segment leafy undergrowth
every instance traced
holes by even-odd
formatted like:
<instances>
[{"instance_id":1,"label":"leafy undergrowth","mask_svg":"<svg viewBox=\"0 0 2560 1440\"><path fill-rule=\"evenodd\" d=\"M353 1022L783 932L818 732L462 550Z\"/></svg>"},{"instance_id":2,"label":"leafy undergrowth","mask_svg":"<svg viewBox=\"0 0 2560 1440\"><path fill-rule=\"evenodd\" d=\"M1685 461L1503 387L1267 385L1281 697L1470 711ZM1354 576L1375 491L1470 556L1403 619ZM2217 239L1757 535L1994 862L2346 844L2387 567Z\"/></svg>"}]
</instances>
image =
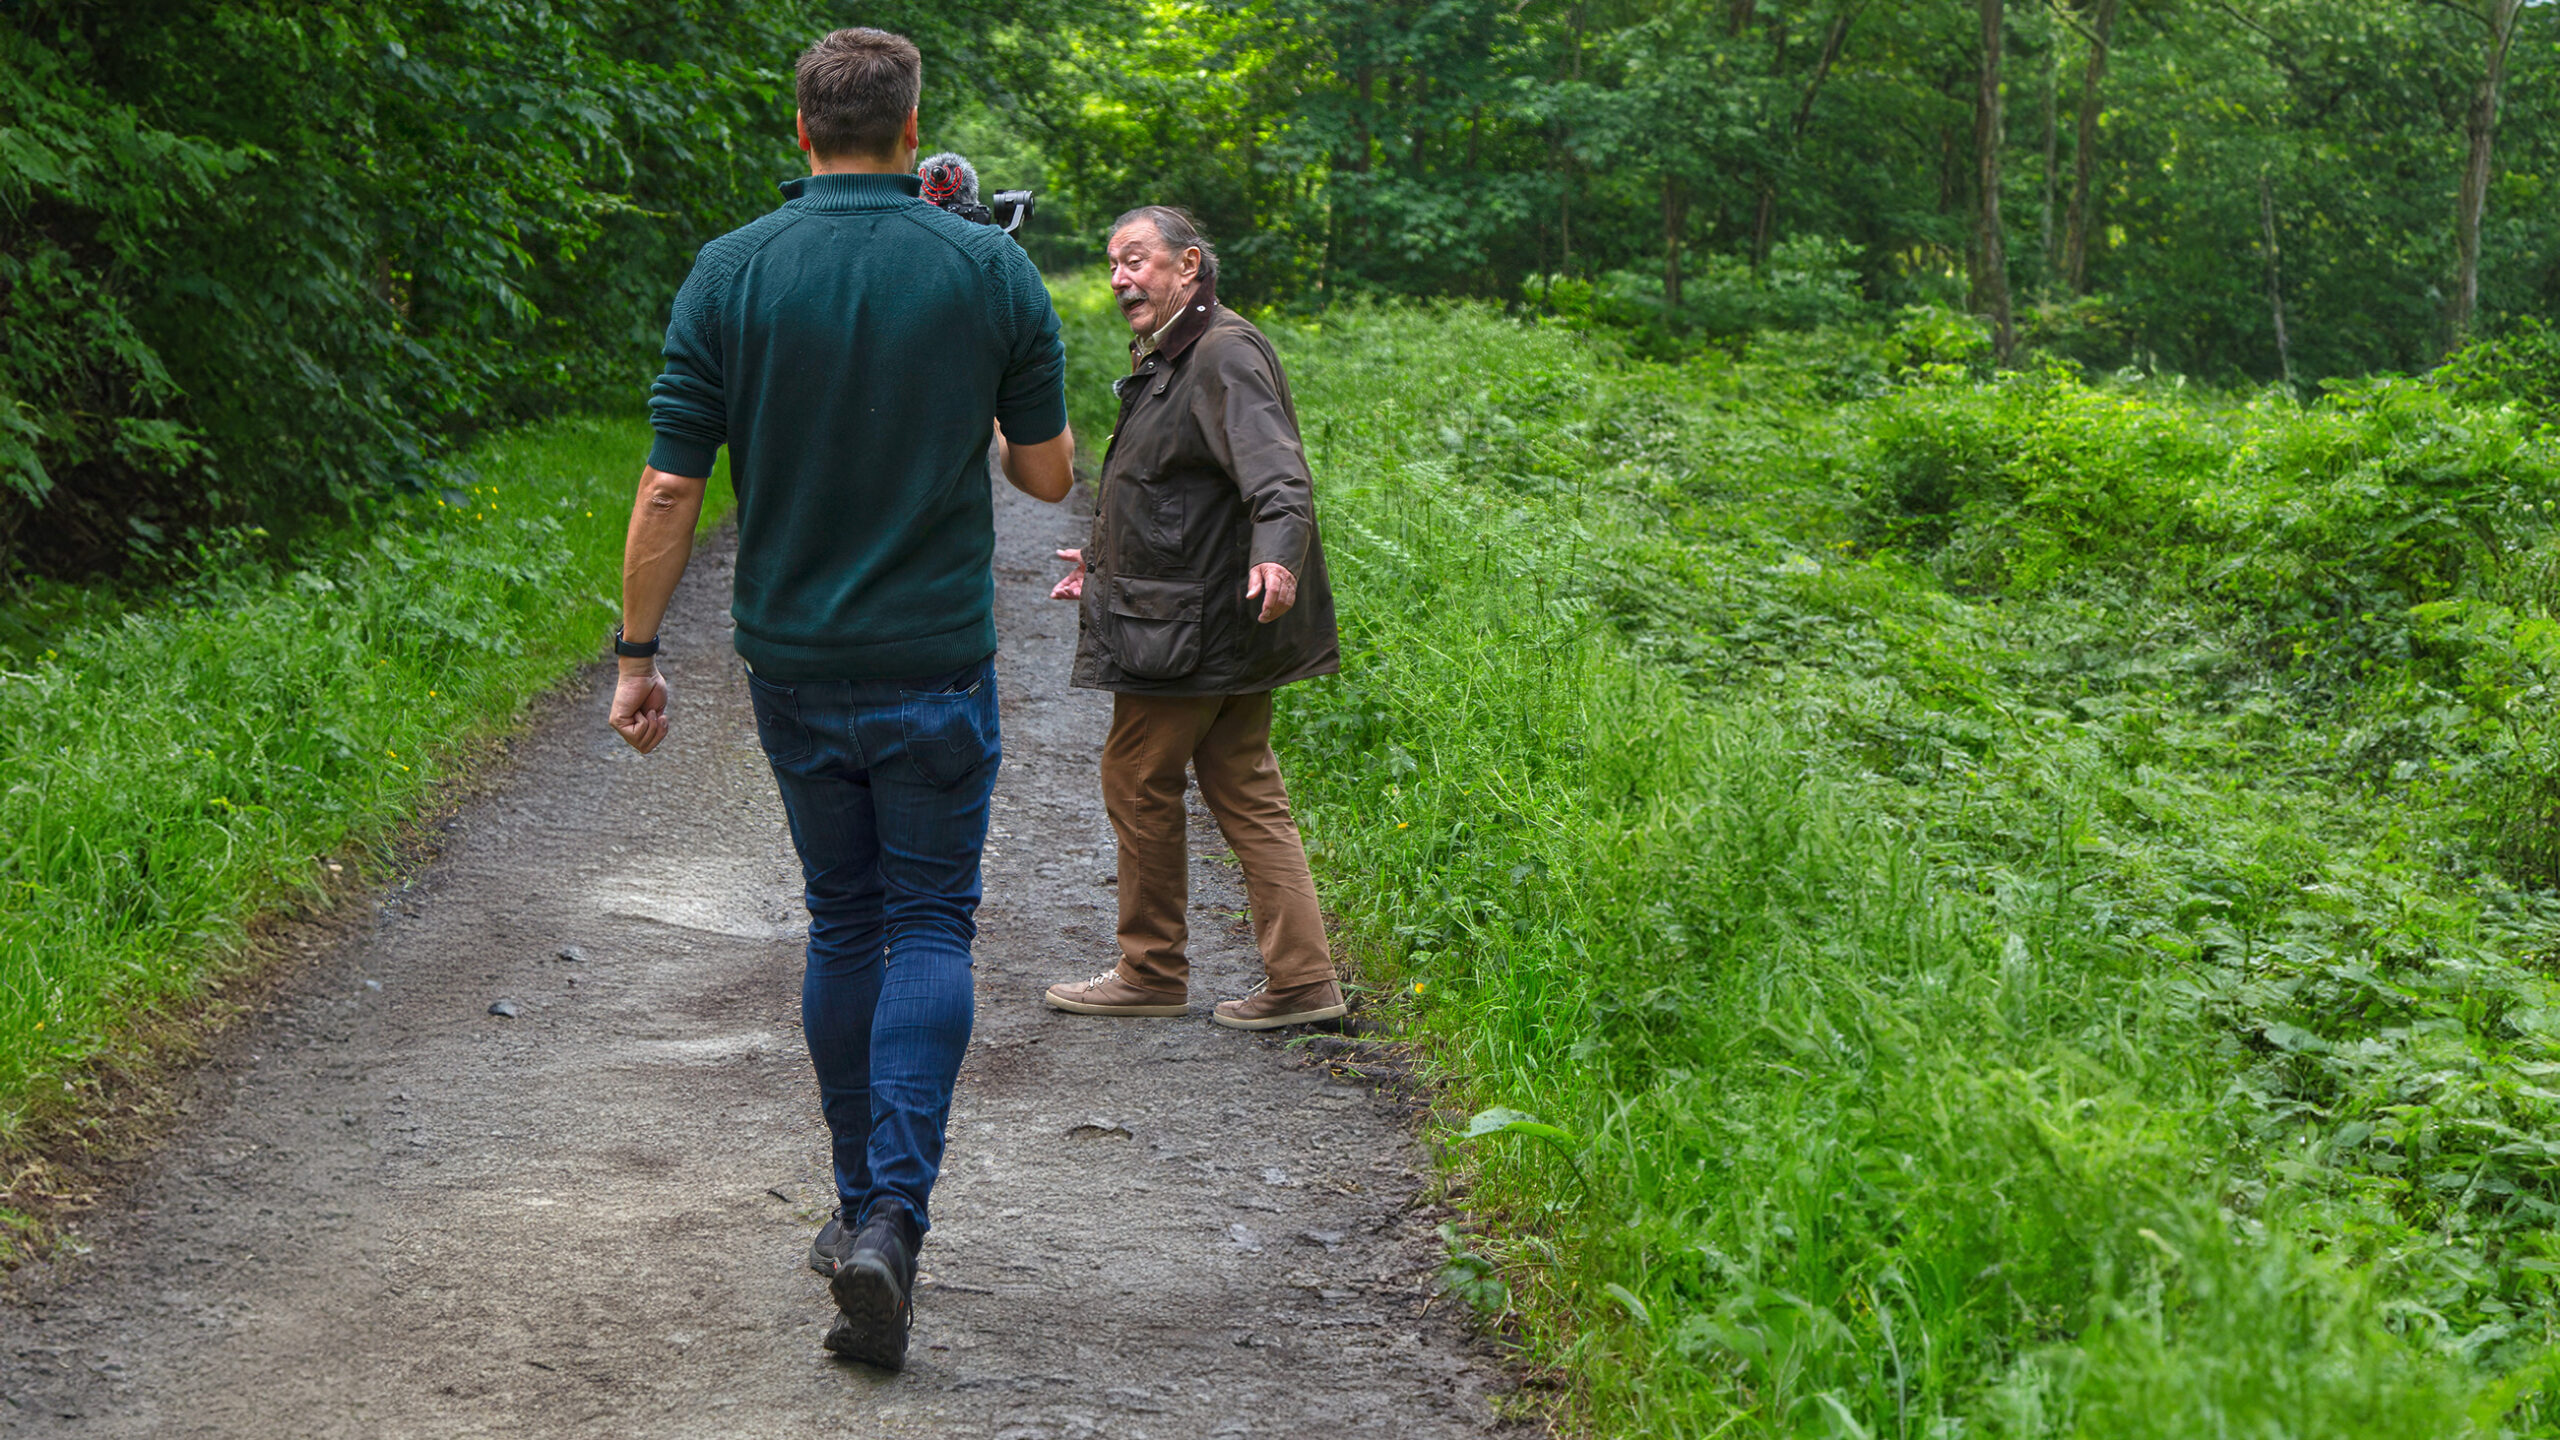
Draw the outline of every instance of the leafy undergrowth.
<instances>
[{"instance_id":1,"label":"leafy undergrowth","mask_svg":"<svg viewBox=\"0 0 2560 1440\"><path fill-rule=\"evenodd\" d=\"M2543 1393L2560 1299L2560 911L2553 855L2560 454L2529 408L2399 380L2343 387L2315 405L2042 373L1984 379L1900 337L1796 336L1676 368L1602 360L1573 335L1459 308L1383 310L1273 326L1298 391L1345 629L1345 675L1284 691L1284 760L1328 892L1463 1099L1487 1109L1464 1136L1472 1221L1451 1239L1450 1286L1567 1373L1573 1423L1607 1435L2349 1436L2555 1433L2560 1406Z\"/></svg>"},{"instance_id":2,"label":"leafy undergrowth","mask_svg":"<svg viewBox=\"0 0 2560 1440\"><path fill-rule=\"evenodd\" d=\"M138 1018L183 1002L220 973L256 917L325 900L333 871L387 839L421 805L469 743L509 726L530 699L594 654L617 612L621 540L648 432L638 421L573 421L533 427L480 447L454 488L405 503L367 531L310 547L293 567L216 553L186 590L120 618L71 629L0 676L0 1144L53 1097L76 1091L83 1065ZM710 512L726 510L725 481Z\"/></svg>"}]
</instances>

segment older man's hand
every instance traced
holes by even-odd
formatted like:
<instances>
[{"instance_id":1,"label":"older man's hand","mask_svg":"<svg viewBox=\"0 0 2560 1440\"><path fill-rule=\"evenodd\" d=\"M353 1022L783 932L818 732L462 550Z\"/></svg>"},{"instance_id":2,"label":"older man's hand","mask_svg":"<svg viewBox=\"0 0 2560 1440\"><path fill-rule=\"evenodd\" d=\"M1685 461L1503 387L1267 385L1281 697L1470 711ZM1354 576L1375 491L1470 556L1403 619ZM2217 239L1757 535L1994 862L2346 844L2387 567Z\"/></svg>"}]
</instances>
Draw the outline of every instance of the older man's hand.
<instances>
[{"instance_id":1,"label":"older man's hand","mask_svg":"<svg viewBox=\"0 0 2560 1440\"><path fill-rule=\"evenodd\" d=\"M1262 599L1259 621L1267 624L1287 613L1294 606L1297 590L1297 578L1285 566L1272 562L1254 565L1250 573L1246 593L1247 601Z\"/></svg>"},{"instance_id":2,"label":"older man's hand","mask_svg":"<svg viewBox=\"0 0 2560 1440\"><path fill-rule=\"evenodd\" d=\"M1050 598L1057 600L1079 600L1083 592L1085 571L1081 549L1060 549L1053 552L1056 558L1070 562L1073 568L1057 582L1050 593Z\"/></svg>"}]
</instances>

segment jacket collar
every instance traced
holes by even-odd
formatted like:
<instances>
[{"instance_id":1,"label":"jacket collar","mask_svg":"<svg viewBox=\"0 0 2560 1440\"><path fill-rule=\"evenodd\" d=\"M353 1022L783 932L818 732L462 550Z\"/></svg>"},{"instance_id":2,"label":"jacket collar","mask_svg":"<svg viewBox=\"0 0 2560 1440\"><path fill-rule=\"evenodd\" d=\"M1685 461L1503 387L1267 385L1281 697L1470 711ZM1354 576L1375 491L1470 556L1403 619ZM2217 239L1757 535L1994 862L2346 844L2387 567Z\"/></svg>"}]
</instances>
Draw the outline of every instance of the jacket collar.
<instances>
[{"instance_id":1,"label":"jacket collar","mask_svg":"<svg viewBox=\"0 0 2560 1440\"><path fill-rule=\"evenodd\" d=\"M832 173L792 177L779 183L787 202L811 209L829 211L893 209L907 199L919 198L921 182L916 175L879 173Z\"/></svg>"},{"instance_id":2,"label":"jacket collar","mask_svg":"<svg viewBox=\"0 0 2560 1440\"><path fill-rule=\"evenodd\" d=\"M1214 277L1204 276L1185 300L1182 312L1164 332L1162 338L1152 353L1163 356L1166 364L1172 364L1204 333L1214 318L1219 303L1214 288ZM1134 338L1131 344L1134 364L1136 345Z\"/></svg>"}]
</instances>

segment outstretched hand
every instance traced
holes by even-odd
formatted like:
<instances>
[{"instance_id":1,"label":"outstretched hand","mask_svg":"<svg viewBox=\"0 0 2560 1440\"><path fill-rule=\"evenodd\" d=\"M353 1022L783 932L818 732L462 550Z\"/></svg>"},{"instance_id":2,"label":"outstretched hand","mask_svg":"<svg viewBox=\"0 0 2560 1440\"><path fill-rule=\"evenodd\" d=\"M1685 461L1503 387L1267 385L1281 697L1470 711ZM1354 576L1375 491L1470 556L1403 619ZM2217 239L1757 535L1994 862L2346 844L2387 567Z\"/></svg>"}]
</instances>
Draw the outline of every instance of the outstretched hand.
<instances>
[{"instance_id":1,"label":"outstretched hand","mask_svg":"<svg viewBox=\"0 0 2560 1440\"><path fill-rule=\"evenodd\" d=\"M1050 593L1050 598L1057 600L1074 600L1082 598L1085 571L1081 549L1061 549L1054 552L1056 558L1070 562L1073 568L1055 585Z\"/></svg>"},{"instance_id":2,"label":"outstretched hand","mask_svg":"<svg viewBox=\"0 0 2560 1440\"><path fill-rule=\"evenodd\" d=\"M667 735L670 726L666 714L671 692L663 676L653 664L645 674L624 673L618 679L609 715L611 725L633 749L645 754L654 749Z\"/></svg>"},{"instance_id":3,"label":"outstretched hand","mask_svg":"<svg viewBox=\"0 0 2560 1440\"><path fill-rule=\"evenodd\" d=\"M1259 598L1263 601L1258 620L1267 624L1281 617L1294 606L1297 589L1297 578L1286 567L1274 561L1252 566L1246 591L1247 602Z\"/></svg>"}]
</instances>

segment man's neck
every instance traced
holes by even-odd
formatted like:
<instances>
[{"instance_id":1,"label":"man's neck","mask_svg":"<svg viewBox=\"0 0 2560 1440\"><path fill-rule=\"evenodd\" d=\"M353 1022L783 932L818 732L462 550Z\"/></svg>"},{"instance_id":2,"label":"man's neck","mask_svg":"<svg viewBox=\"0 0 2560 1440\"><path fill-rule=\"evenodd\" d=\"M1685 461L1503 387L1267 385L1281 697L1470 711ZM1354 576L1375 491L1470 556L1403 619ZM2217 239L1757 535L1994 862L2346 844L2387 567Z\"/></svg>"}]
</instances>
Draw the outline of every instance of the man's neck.
<instances>
[{"instance_id":1,"label":"man's neck","mask_svg":"<svg viewBox=\"0 0 2560 1440\"><path fill-rule=\"evenodd\" d=\"M863 156L855 155L828 157L811 156L811 173L815 175L838 174L878 174L911 175L916 172L914 151L902 151L883 156Z\"/></svg>"},{"instance_id":2,"label":"man's neck","mask_svg":"<svg viewBox=\"0 0 2560 1440\"><path fill-rule=\"evenodd\" d=\"M1132 342L1137 357L1141 359L1161 346L1166 335L1181 318L1197 293L1198 287L1196 282L1186 287L1180 300L1170 308L1170 312L1164 322L1149 332L1138 332Z\"/></svg>"}]
</instances>

